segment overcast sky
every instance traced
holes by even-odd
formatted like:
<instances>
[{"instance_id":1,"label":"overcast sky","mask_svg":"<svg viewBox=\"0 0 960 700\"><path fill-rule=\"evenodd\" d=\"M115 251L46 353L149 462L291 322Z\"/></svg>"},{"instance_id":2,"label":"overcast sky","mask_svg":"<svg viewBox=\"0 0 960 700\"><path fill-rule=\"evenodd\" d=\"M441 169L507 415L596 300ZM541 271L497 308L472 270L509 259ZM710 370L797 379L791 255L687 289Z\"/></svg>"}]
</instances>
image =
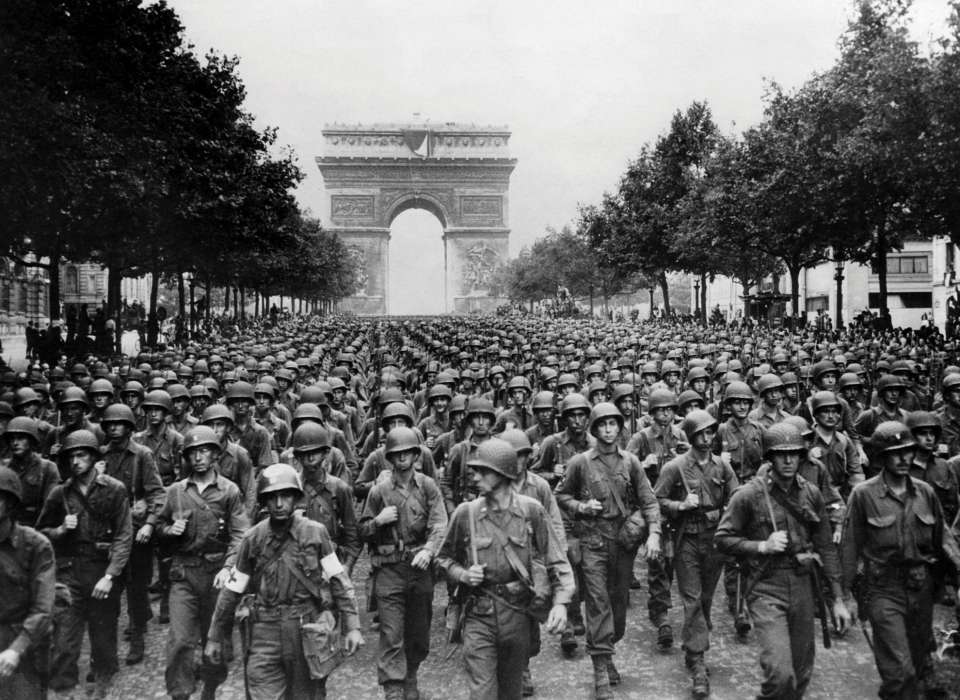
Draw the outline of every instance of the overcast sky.
<instances>
[{"instance_id":1,"label":"overcast sky","mask_svg":"<svg viewBox=\"0 0 960 700\"><path fill-rule=\"evenodd\" d=\"M260 126L278 126L280 142L292 146L307 176L297 194L301 204L325 220L328 208L314 157L322 152L321 128L327 123L411 121L417 112L430 121L509 125L512 155L519 160L510 184L511 253L542 235L546 226L560 227L575 217L577 204L598 202L604 191L614 189L629 159L666 129L673 113L695 100L707 100L721 129L734 134L761 119L765 79L795 87L813 72L827 69L837 57L837 42L851 11L847 0L626 0L622 1L440 0L275 0L170 0L186 26L186 36L201 53L211 48L241 58L239 70L248 90L247 104ZM439 223L421 211L399 216L392 229L391 260L392 312L438 310L433 280L442 261ZM942 33L948 8L946 0L914 0L914 35L923 43Z\"/></svg>"}]
</instances>

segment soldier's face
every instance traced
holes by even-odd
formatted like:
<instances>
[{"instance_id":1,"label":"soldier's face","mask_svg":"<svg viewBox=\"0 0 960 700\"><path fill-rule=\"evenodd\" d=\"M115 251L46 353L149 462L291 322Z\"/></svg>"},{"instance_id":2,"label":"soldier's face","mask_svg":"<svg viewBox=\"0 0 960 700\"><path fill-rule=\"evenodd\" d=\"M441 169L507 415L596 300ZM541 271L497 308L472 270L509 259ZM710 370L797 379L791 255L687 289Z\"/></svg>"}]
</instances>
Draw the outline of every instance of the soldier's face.
<instances>
[{"instance_id":1,"label":"soldier's face","mask_svg":"<svg viewBox=\"0 0 960 700\"><path fill-rule=\"evenodd\" d=\"M784 386L783 392L785 397L791 401L795 401L798 397L798 385L794 384L790 384Z\"/></svg>"},{"instance_id":2,"label":"soldier's face","mask_svg":"<svg viewBox=\"0 0 960 700\"><path fill-rule=\"evenodd\" d=\"M254 403L247 400L237 400L233 401L229 401L227 405L234 413L238 417L246 417L250 412L251 407Z\"/></svg>"},{"instance_id":3,"label":"soldier's face","mask_svg":"<svg viewBox=\"0 0 960 700\"><path fill-rule=\"evenodd\" d=\"M937 434L933 428L921 428L923 429L914 430L913 435L919 450L927 452L933 452L936 446Z\"/></svg>"},{"instance_id":4,"label":"soldier's face","mask_svg":"<svg viewBox=\"0 0 960 700\"><path fill-rule=\"evenodd\" d=\"M183 398L173 400L172 405L172 412L174 416L179 417L183 415L186 411L190 403L188 399Z\"/></svg>"},{"instance_id":5,"label":"soldier's face","mask_svg":"<svg viewBox=\"0 0 960 700\"><path fill-rule=\"evenodd\" d=\"M91 398L94 408L102 410L108 405L109 405L110 397L109 395L101 393L96 393Z\"/></svg>"},{"instance_id":6,"label":"soldier's face","mask_svg":"<svg viewBox=\"0 0 960 700\"><path fill-rule=\"evenodd\" d=\"M291 519L297 499L297 493L292 490L284 490L282 491L272 492L264 496L262 499L272 521L285 521Z\"/></svg>"},{"instance_id":7,"label":"soldier's face","mask_svg":"<svg viewBox=\"0 0 960 700\"><path fill-rule=\"evenodd\" d=\"M585 431L587 425L589 414L584 410L574 410L576 411L571 411L566 414L566 422L568 429L576 433L581 433Z\"/></svg>"},{"instance_id":8,"label":"soldier's face","mask_svg":"<svg viewBox=\"0 0 960 700\"><path fill-rule=\"evenodd\" d=\"M695 450L702 452L709 451L716 436L716 429L713 427L709 427L694 434L691 440L691 447Z\"/></svg>"},{"instance_id":9,"label":"soldier's face","mask_svg":"<svg viewBox=\"0 0 960 700\"><path fill-rule=\"evenodd\" d=\"M834 390L839 376L833 372L828 372L821 375L818 380L821 388L824 390Z\"/></svg>"},{"instance_id":10,"label":"soldier's face","mask_svg":"<svg viewBox=\"0 0 960 700\"><path fill-rule=\"evenodd\" d=\"M676 386L679 382L680 374L675 372L671 372L664 375L664 382L670 387Z\"/></svg>"},{"instance_id":11,"label":"soldier's face","mask_svg":"<svg viewBox=\"0 0 960 700\"><path fill-rule=\"evenodd\" d=\"M910 471L915 453L915 450L912 446L904 449L888 451L882 454L881 461L885 470L894 476L900 477L904 477L908 475Z\"/></svg>"},{"instance_id":12,"label":"soldier's face","mask_svg":"<svg viewBox=\"0 0 960 700\"><path fill-rule=\"evenodd\" d=\"M202 475L212 468L218 453L209 446L203 445L189 451L189 458L192 470L195 474Z\"/></svg>"},{"instance_id":13,"label":"soldier's face","mask_svg":"<svg viewBox=\"0 0 960 700\"><path fill-rule=\"evenodd\" d=\"M660 426L663 427L669 426L673 422L675 415L675 410L671 407L663 407L655 409L652 413L653 420Z\"/></svg>"},{"instance_id":14,"label":"soldier's face","mask_svg":"<svg viewBox=\"0 0 960 700\"><path fill-rule=\"evenodd\" d=\"M224 420L216 420L206 424L214 431L214 432L218 439L223 442L230 428L230 424Z\"/></svg>"},{"instance_id":15,"label":"soldier's face","mask_svg":"<svg viewBox=\"0 0 960 700\"><path fill-rule=\"evenodd\" d=\"M525 404L526 400L526 392L522 389L515 389L511 391L510 397L512 401L515 406L521 406Z\"/></svg>"},{"instance_id":16,"label":"soldier's face","mask_svg":"<svg viewBox=\"0 0 960 700\"><path fill-rule=\"evenodd\" d=\"M882 400L889 405L899 405L903 395L903 390L898 387L884 389L880 394Z\"/></svg>"},{"instance_id":17,"label":"soldier's face","mask_svg":"<svg viewBox=\"0 0 960 700\"><path fill-rule=\"evenodd\" d=\"M91 451L84 449L77 449L69 453L69 463L71 471L74 477L81 478L87 474L93 466L95 462L95 455Z\"/></svg>"},{"instance_id":18,"label":"soldier's face","mask_svg":"<svg viewBox=\"0 0 960 700\"><path fill-rule=\"evenodd\" d=\"M449 405L450 401L447 397L443 396L438 396L433 399L431 403L434 409L438 413L444 413Z\"/></svg>"},{"instance_id":19,"label":"soldier's face","mask_svg":"<svg viewBox=\"0 0 960 700\"><path fill-rule=\"evenodd\" d=\"M332 395L332 400L335 405L342 405L344 402L346 394L346 389L340 388L333 390Z\"/></svg>"},{"instance_id":20,"label":"soldier's face","mask_svg":"<svg viewBox=\"0 0 960 700\"><path fill-rule=\"evenodd\" d=\"M395 470L402 471L406 471L412 468L420 452L419 448L407 450L400 452L396 452L388 454L388 459Z\"/></svg>"},{"instance_id":21,"label":"soldier's face","mask_svg":"<svg viewBox=\"0 0 960 700\"><path fill-rule=\"evenodd\" d=\"M64 421L70 425L76 425L81 421L85 413L84 406L80 403L72 402L63 406L62 411Z\"/></svg>"},{"instance_id":22,"label":"soldier's face","mask_svg":"<svg viewBox=\"0 0 960 700\"><path fill-rule=\"evenodd\" d=\"M796 474L798 470L801 452L797 451L792 452L773 452L771 459L772 468L777 477L785 480L793 478Z\"/></svg>"},{"instance_id":23,"label":"soldier's face","mask_svg":"<svg viewBox=\"0 0 960 700\"><path fill-rule=\"evenodd\" d=\"M402 417L395 417L387 420L384 424L384 428L388 433L393 430L399 427L408 427L408 423L406 419Z\"/></svg>"},{"instance_id":24,"label":"soldier's face","mask_svg":"<svg viewBox=\"0 0 960 700\"><path fill-rule=\"evenodd\" d=\"M257 394L255 398L256 400L256 407L258 412L263 412L267 411L271 408L272 400L267 394Z\"/></svg>"},{"instance_id":25,"label":"soldier's face","mask_svg":"<svg viewBox=\"0 0 960 700\"><path fill-rule=\"evenodd\" d=\"M705 378L700 378L702 379L697 379L690 383L690 388L700 394L704 394L706 392L708 380Z\"/></svg>"},{"instance_id":26,"label":"soldier's face","mask_svg":"<svg viewBox=\"0 0 960 700\"><path fill-rule=\"evenodd\" d=\"M561 397L569 395L574 393L577 389L576 385L571 384L567 384L559 388Z\"/></svg>"},{"instance_id":27,"label":"soldier's face","mask_svg":"<svg viewBox=\"0 0 960 700\"><path fill-rule=\"evenodd\" d=\"M773 408L779 406L782 400L783 396L782 390L779 388L774 388L764 392L763 397L764 402L768 407Z\"/></svg>"},{"instance_id":28,"label":"soldier's face","mask_svg":"<svg viewBox=\"0 0 960 700\"><path fill-rule=\"evenodd\" d=\"M612 445L617 441L621 428L620 422L615 417L608 417L596 423L593 427L593 432L598 441L606 445Z\"/></svg>"},{"instance_id":29,"label":"soldier's face","mask_svg":"<svg viewBox=\"0 0 960 700\"><path fill-rule=\"evenodd\" d=\"M475 434L479 436L484 436L489 433L492 421L491 417L487 414L476 414L471 417L471 425Z\"/></svg>"},{"instance_id":30,"label":"soldier's face","mask_svg":"<svg viewBox=\"0 0 960 700\"><path fill-rule=\"evenodd\" d=\"M328 446L320 449L297 453L297 458L305 470L314 471L320 468L331 450Z\"/></svg>"},{"instance_id":31,"label":"soldier's face","mask_svg":"<svg viewBox=\"0 0 960 700\"><path fill-rule=\"evenodd\" d=\"M7 441L11 451L15 457L22 457L30 452L33 446L31 438L26 435L7 435Z\"/></svg>"},{"instance_id":32,"label":"soldier's face","mask_svg":"<svg viewBox=\"0 0 960 700\"><path fill-rule=\"evenodd\" d=\"M727 402L728 407L734 417L741 420L746 418L752 405L751 401L744 399L733 399Z\"/></svg>"},{"instance_id":33,"label":"soldier's face","mask_svg":"<svg viewBox=\"0 0 960 700\"><path fill-rule=\"evenodd\" d=\"M475 488L482 497L493 493L504 478L503 476L498 473L488 469L474 467L472 470L472 477Z\"/></svg>"},{"instance_id":34,"label":"soldier's face","mask_svg":"<svg viewBox=\"0 0 960 700\"><path fill-rule=\"evenodd\" d=\"M106 423L102 423L101 425L107 437L110 441L117 442L124 440L131 432L130 426L124 422L110 422Z\"/></svg>"},{"instance_id":35,"label":"soldier's face","mask_svg":"<svg viewBox=\"0 0 960 700\"><path fill-rule=\"evenodd\" d=\"M165 421L166 411L161 408L151 407L146 410L145 414L148 422L152 426L156 426L160 425Z\"/></svg>"},{"instance_id":36,"label":"soldier's face","mask_svg":"<svg viewBox=\"0 0 960 700\"><path fill-rule=\"evenodd\" d=\"M123 402L132 409L134 410L139 407L141 402L141 398L139 394L134 392L130 392L122 395Z\"/></svg>"},{"instance_id":37,"label":"soldier's face","mask_svg":"<svg viewBox=\"0 0 960 700\"><path fill-rule=\"evenodd\" d=\"M620 412L625 416L629 416L633 414L634 410L634 401L632 396L626 396L619 400L616 405Z\"/></svg>"}]
</instances>

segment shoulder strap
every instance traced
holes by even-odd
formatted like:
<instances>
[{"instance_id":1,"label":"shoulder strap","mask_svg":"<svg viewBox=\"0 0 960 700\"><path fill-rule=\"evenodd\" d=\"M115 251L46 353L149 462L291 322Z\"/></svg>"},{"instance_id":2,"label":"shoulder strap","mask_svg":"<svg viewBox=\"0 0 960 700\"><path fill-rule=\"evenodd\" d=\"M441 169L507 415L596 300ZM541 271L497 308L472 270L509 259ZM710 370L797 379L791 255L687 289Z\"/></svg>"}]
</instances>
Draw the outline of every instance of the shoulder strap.
<instances>
[{"instance_id":1,"label":"shoulder strap","mask_svg":"<svg viewBox=\"0 0 960 700\"><path fill-rule=\"evenodd\" d=\"M533 584L532 579L527 569L515 551L511 542L494 523L491 529L493 538L502 549L511 567L523 583L532 588ZM470 514L472 519L474 514L473 509L480 506L475 506L474 503L479 503L479 498L475 501L470 503Z\"/></svg>"}]
</instances>

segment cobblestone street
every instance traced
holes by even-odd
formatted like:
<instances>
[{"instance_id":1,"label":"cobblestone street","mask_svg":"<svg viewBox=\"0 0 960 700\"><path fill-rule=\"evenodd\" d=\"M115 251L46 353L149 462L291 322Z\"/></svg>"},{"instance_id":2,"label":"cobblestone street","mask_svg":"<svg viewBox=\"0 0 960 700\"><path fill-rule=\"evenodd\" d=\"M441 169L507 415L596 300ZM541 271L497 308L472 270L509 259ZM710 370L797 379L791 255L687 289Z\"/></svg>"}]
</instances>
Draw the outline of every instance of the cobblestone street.
<instances>
[{"instance_id":1,"label":"cobblestone street","mask_svg":"<svg viewBox=\"0 0 960 700\"><path fill-rule=\"evenodd\" d=\"M656 651L655 632L646 617L646 589L633 591L626 638L617 646L616 662L625 680L615 691L615 697L632 700L678 700L689 698L689 679L683 667L683 657L678 645L670 655ZM811 700L875 698L879 682L870 649L858 625L828 651L823 649L819 640L814 677L806 697ZM758 647L753 639L745 645L737 642L726 608L721 585L715 605L717 619L708 660L711 671L712 699L735 700L754 696L759 687ZM574 658L566 659L559 649L558 638L546 637L542 653L531 663L537 698L573 700L592 697L592 667L583 649L583 638L579 638L580 646ZM460 700L468 697L466 680L459 652L448 657L442 615L446 600L445 586L436 587L431 655L421 668L420 685L425 700ZM134 667L122 666L109 697L117 700L133 698L149 700L167 697L164 688L164 649L167 629L153 621L150 626L146 661ZM363 613L365 646L328 679L328 695L331 699L374 700L382 696L377 685L376 660L377 633L369 628L369 614ZM243 700L242 667L235 661L228 680L217 696L222 700ZM678 638L681 616L674 591L674 606L671 617ZM366 579L368 560L364 559L357 565L357 582ZM937 610L944 623L952 617L952 609L942 607ZM359 586L361 609L365 609L363 586ZM645 568L638 565L635 570L643 581ZM121 663L126 650L121 642Z\"/></svg>"}]
</instances>

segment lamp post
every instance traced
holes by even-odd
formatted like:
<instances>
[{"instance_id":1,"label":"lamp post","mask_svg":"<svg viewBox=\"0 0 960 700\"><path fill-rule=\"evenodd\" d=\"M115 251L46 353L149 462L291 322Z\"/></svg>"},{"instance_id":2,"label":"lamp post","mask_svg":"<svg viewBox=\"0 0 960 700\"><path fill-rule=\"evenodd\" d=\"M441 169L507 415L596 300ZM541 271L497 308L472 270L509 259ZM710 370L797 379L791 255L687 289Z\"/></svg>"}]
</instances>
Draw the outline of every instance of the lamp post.
<instances>
[{"instance_id":1,"label":"lamp post","mask_svg":"<svg viewBox=\"0 0 960 700\"><path fill-rule=\"evenodd\" d=\"M844 277L844 260L840 259L834 260L835 266L835 273L834 278L836 282L836 316L835 329L840 330L843 326L843 288L842 284Z\"/></svg>"},{"instance_id":2,"label":"lamp post","mask_svg":"<svg viewBox=\"0 0 960 700\"><path fill-rule=\"evenodd\" d=\"M695 292L694 303L694 311L697 321L699 321L701 313L700 310L700 280L695 278L694 287Z\"/></svg>"}]
</instances>

